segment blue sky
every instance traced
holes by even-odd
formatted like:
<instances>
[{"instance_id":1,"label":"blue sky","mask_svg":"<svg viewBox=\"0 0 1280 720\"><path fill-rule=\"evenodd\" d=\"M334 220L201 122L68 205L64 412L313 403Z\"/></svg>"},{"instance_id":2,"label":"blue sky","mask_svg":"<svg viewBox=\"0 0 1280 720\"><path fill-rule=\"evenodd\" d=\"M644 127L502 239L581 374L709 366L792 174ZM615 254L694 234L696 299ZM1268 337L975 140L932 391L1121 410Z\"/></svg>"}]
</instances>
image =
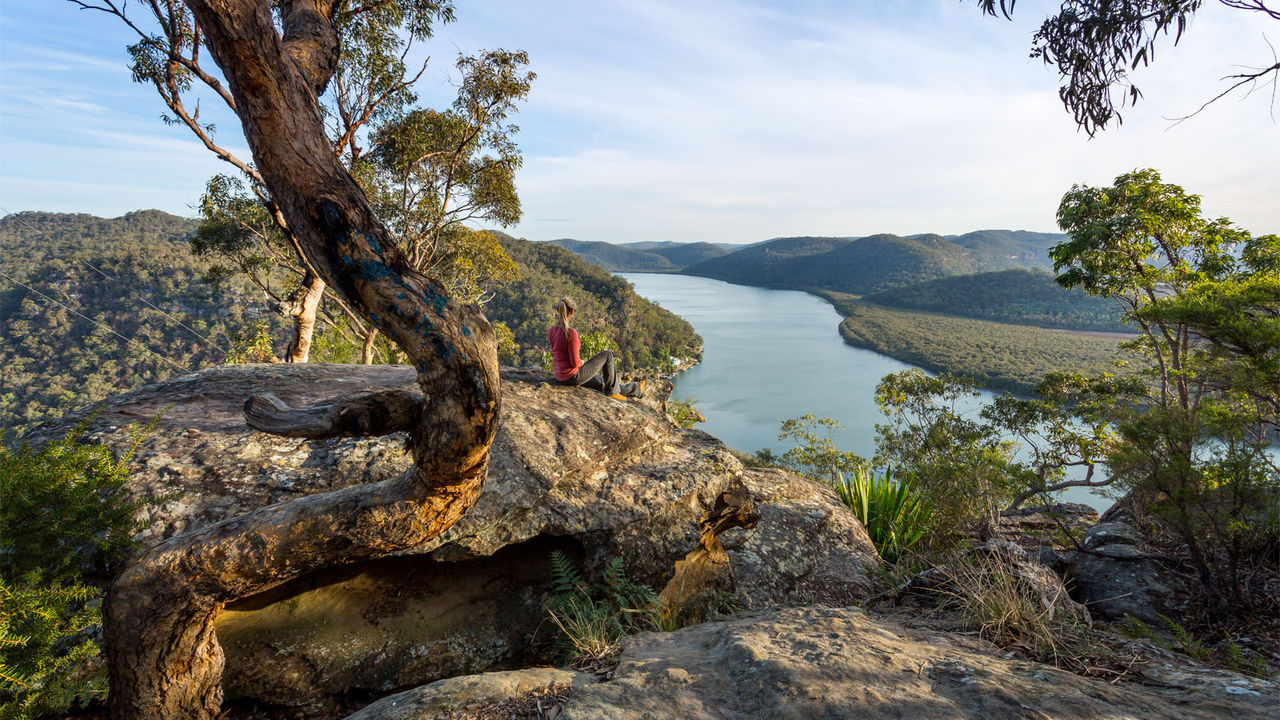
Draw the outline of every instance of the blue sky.
<instances>
[{"instance_id":1,"label":"blue sky","mask_svg":"<svg viewBox=\"0 0 1280 720\"><path fill-rule=\"evenodd\" d=\"M980 16L973 2L754 2L602 0L593 1L461 0L456 23L443 27L421 53L431 61L418 90L427 104L444 105L451 99L453 59L459 54L497 47L527 49L538 77L517 121L526 162L517 179L526 214L512 233L538 240L562 237L619 242L650 240L750 242L781 235L959 233L981 228L1053 230L1056 204L1072 183L1103 184L1136 167L1157 167L1165 178L1203 196L1207 214L1228 216L1255 233L1280 232L1280 138L1269 87L1243 99L1232 96L1177 127L1165 118L1182 116L1216 93L1232 65L1271 62L1265 32L1280 46L1277 23L1209 3L1181 42L1136 76L1147 98L1125 113L1125 124L1091 141L1077 130L1056 97L1056 72L1027 57L1031 35L1052 4L1022 0L1013 23ZM130 82L123 48L132 38L115 19L59 0L6 0L0 8L0 206L6 211L51 210L111 216L151 207L189 216L209 175L229 170L182 129L161 123L163 107L151 89ZM202 103L202 119L216 122L219 140L248 158L236 120L209 99Z\"/></svg>"}]
</instances>

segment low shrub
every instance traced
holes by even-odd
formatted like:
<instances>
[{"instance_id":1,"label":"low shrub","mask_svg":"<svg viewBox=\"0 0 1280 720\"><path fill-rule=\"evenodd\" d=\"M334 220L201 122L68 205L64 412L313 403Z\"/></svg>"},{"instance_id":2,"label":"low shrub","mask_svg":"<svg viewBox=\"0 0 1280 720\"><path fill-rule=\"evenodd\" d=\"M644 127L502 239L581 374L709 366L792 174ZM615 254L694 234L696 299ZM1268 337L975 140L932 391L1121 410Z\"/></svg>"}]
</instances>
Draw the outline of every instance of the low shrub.
<instances>
[{"instance_id":1,"label":"low shrub","mask_svg":"<svg viewBox=\"0 0 1280 720\"><path fill-rule=\"evenodd\" d=\"M84 705L106 697L106 675L91 662L99 651L88 635L100 622L101 590L86 583L86 577L105 583L119 557L135 543L137 503L124 496L128 455L118 460L106 448L78 444L84 424L63 438L36 450L24 444L12 448L0 440L0 583L0 720L25 720L39 715L65 712L75 704ZM135 432L134 449L146 433Z\"/></svg>"},{"instance_id":2,"label":"low shrub","mask_svg":"<svg viewBox=\"0 0 1280 720\"><path fill-rule=\"evenodd\" d=\"M626 575L622 558L614 558L607 563L600 583L587 582L580 570L562 552L556 551L550 555L555 594L546 607L548 619L560 632L555 643L555 651L560 660L579 667L602 667L613 663L619 648L619 642L624 635L656 628L663 616L658 606L658 597L652 588L632 581Z\"/></svg>"},{"instance_id":3,"label":"low shrub","mask_svg":"<svg viewBox=\"0 0 1280 720\"><path fill-rule=\"evenodd\" d=\"M83 672L84 663L98 655L98 648L85 632L101 622L98 589L78 584L45 583L36 573L14 583L0 577L0 720L24 720L48 713L61 713L78 704L83 706L106 697L107 688L105 673Z\"/></svg>"},{"instance_id":4,"label":"low shrub","mask_svg":"<svg viewBox=\"0 0 1280 720\"><path fill-rule=\"evenodd\" d=\"M676 426L685 429L692 429L695 424L706 421L706 417L696 408L696 398L689 396L682 398L674 398L667 401L666 406L666 411Z\"/></svg>"}]
</instances>

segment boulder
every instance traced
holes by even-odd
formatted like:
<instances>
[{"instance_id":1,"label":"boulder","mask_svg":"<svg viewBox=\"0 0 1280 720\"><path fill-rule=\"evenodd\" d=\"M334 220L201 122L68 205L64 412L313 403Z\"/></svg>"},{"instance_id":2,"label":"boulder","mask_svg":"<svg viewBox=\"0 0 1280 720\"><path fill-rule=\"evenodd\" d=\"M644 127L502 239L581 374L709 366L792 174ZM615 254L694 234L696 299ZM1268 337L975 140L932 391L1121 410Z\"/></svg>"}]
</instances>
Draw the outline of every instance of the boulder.
<instances>
[{"instance_id":1,"label":"boulder","mask_svg":"<svg viewBox=\"0 0 1280 720\"><path fill-rule=\"evenodd\" d=\"M818 600L848 603L876 592L879 559L864 530L828 488L780 471L746 469L721 442L703 432L673 428L662 410L664 392L653 393L644 401L617 401L590 390L556 385L541 371L504 369L500 420L485 490L470 514L439 538L391 558L323 571L228 605L216 629L225 651L228 698L294 708L303 715L333 709L340 698L388 692L462 674L517 668L546 658L542 606L552 590L548 553L560 549L594 576L612 557L622 557L631 577L661 590L672 580L677 562L693 563L699 551L714 556L716 571L697 576L732 594L732 604L750 609ZM144 546L271 503L395 476L410 465L401 437L300 440L260 434L245 427L242 411L245 396L267 391L296 407L367 389L416 389L416 374L407 366L224 365L112 398L88 424L85 439L126 450L133 440L128 424L160 418L131 457L130 493L158 501L145 508ZM76 413L33 434L33 443L57 436L84 416ZM723 552L708 552L707 526Z\"/></svg>"},{"instance_id":2,"label":"boulder","mask_svg":"<svg viewBox=\"0 0 1280 720\"><path fill-rule=\"evenodd\" d=\"M575 671L550 668L533 668L525 670L486 673L443 680L384 698L349 716L346 720L434 720L452 714L473 713L531 693L550 688L565 688L570 692L596 682L595 676Z\"/></svg>"},{"instance_id":3,"label":"boulder","mask_svg":"<svg viewBox=\"0 0 1280 720\"><path fill-rule=\"evenodd\" d=\"M1073 553L1067 575L1073 598L1087 606L1095 617L1110 621L1120 621L1129 615L1155 627L1164 627L1162 617L1182 617L1189 592L1185 578L1172 570L1147 548L1143 534L1131 524L1117 520L1098 523L1087 531L1081 549Z\"/></svg>"},{"instance_id":4,"label":"boulder","mask_svg":"<svg viewBox=\"0 0 1280 720\"><path fill-rule=\"evenodd\" d=\"M977 639L903 627L853 608L810 607L785 609L688 627L673 633L638 635L626 640L612 681L577 687L559 717L563 720L752 720L759 718L833 720L848 718L1167 718L1171 720L1272 719L1280 697L1276 684L1228 673L1160 672L1151 687L1094 680L1044 665L985 650Z\"/></svg>"},{"instance_id":5,"label":"boulder","mask_svg":"<svg viewBox=\"0 0 1280 720\"><path fill-rule=\"evenodd\" d=\"M1050 505L1029 506L1013 510L1002 511L996 525L995 534L1004 539L1011 540L1034 554L1041 548L1058 548L1073 545L1076 540L1084 536L1090 527L1096 524L1099 518L1097 511L1089 505L1078 503L1058 503Z\"/></svg>"}]
</instances>

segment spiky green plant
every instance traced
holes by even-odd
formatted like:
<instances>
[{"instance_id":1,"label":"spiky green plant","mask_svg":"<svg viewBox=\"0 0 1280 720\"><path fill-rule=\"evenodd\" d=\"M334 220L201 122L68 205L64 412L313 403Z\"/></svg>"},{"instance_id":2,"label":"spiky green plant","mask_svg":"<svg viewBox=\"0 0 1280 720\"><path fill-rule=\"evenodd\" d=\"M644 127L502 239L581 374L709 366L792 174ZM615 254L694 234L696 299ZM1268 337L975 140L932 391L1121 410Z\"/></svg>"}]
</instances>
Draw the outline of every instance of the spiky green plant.
<instances>
[{"instance_id":1,"label":"spiky green plant","mask_svg":"<svg viewBox=\"0 0 1280 720\"><path fill-rule=\"evenodd\" d=\"M882 558L889 562L895 562L925 536L932 525L932 507L924 495L915 491L909 478L893 479L891 470L887 469L879 474L860 468L853 471L847 476L838 472L833 476L833 486L841 501L852 510L865 527L869 536Z\"/></svg>"}]
</instances>

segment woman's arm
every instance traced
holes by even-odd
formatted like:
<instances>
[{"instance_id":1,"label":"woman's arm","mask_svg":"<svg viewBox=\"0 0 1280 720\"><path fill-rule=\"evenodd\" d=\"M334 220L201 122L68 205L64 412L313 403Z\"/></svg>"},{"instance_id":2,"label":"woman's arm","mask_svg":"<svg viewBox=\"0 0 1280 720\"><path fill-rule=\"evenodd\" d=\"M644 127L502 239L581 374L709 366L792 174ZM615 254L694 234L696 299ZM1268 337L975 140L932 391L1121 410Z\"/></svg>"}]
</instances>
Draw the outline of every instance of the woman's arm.
<instances>
[{"instance_id":1,"label":"woman's arm","mask_svg":"<svg viewBox=\"0 0 1280 720\"><path fill-rule=\"evenodd\" d=\"M571 351L571 359L575 370L581 367L583 363L580 357L580 352L581 342L578 332L574 329L568 329Z\"/></svg>"}]
</instances>

